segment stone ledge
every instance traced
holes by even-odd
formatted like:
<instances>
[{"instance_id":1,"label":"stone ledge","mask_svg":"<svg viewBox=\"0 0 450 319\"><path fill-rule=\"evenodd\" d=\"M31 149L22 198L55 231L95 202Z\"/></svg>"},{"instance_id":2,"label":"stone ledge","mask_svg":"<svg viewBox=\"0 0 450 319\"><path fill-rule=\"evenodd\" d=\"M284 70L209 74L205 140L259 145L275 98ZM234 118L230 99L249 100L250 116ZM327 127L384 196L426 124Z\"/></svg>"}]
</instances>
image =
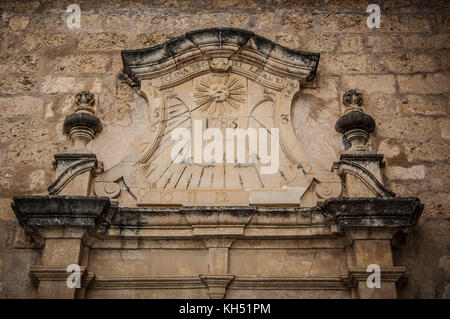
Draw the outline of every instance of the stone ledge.
<instances>
[{"instance_id":1,"label":"stone ledge","mask_svg":"<svg viewBox=\"0 0 450 319\"><path fill-rule=\"evenodd\" d=\"M93 290L110 290L133 289L205 289L207 288L199 276L171 276L149 277L112 277L96 276L89 288Z\"/></svg>"},{"instance_id":2,"label":"stone ledge","mask_svg":"<svg viewBox=\"0 0 450 319\"><path fill-rule=\"evenodd\" d=\"M350 289L341 277L243 277L237 276L229 286L228 289L233 290L246 290L283 289L309 290L316 289L343 290Z\"/></svg>"},{"instance_id":3,"label":"stone ledge","mask_svg":"<svg viewBox=\"0 0 450 319\"><path fill-rule=\"evenodd\" d=\"M350 229L371 228L395 228L407 230L416 224L423 210L424 206L418 198L400 197L370 197L366 198L331 198L318 205L321 212L327 217L330 222L335 223L340 227L340 230Z\"/></svg>"},{"instance_id":4,"label":"stone ledge","mask_svg":"<svg viewBox=\"0 0 450 319\"><path fill-rule=\"evenodd\" d=\"M380 267L381 282L395 282L399 286L405 284L408 279L408 276L406 267ZM367 272L367 268L360 268L350 267L348 271L348 282L352 287L356 286L358 281L366 281L368 277L373 273Z\"/></svg>"},{"instance_id":5,"label":"stone ledge","mask_svg":"<svg viewBox=\"0 0 450 319\"><path fill-rule=\"evenodd\" d=\"M66 281L71 274L72 273L67 272L65 267L58 267L36 266L32 266L29 272L29 276L31 280L36 287L38 286L39 282L44 281ZM94 273L87 272L85 266L80 266L80 271L82 287L87 287L94 278L95 277Z\"/></svg>"},{"instance_id":6,"label":"stone ledge","mask_svg":"<svg viewBox=\"0 0 450 319\"><path fill-rule=\"evenodd\" d=\"M318 289L335 290L347 290L351 288L348 284L347 277L294 277L290 276L282 277L257 277L235 276L231 274L225 275L160 276L154 277L116 277L96 276L89 287L89 289L96 290L146 289L205 289L213 287L219 288L221 292L215 291L212 293L222 293L222 289L227 290L270 290L283 289L306 290Z\"/></svg>"},{"instance_id":7,"label":"stone ledge","mask_svg":"<svg viewBox=\"0 0 450 319\"><path fill-rule=\"evenodd\" d=\"M11 206L17 218L26 231L34 227L60 227L71 226L85 228L94 228L101 217L108 209L110 205L109 199L105 197L73 196L60 196L50 195L48 196L14 196Z\"/></svg>"}]
</instances>

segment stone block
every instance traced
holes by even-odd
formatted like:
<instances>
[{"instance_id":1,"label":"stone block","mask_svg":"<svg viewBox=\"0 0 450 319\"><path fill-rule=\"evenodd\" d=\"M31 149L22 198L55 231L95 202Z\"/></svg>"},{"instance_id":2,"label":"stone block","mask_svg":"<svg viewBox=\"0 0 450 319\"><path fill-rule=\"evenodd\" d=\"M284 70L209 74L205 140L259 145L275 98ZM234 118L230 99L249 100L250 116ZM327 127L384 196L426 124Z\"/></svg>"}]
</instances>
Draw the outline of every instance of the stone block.
<instances>
[{"instance_id":1,"label":"stone block","mask_svg":"<svg viewBox=\"0 0 450 319\"><path fill-rule=\"evenodd\" d=\"M107 70L107 66L109 62L109 57L100 55L90 55L84 54L82 55L72 55L63 57L59 57L55 60L55 64L54 71L68 73L105 73Z\"/></svg>"},{"instance_id":2,"label":"stone block","mask_svg":"<svg viewBox=\"0 0 450 319\"><path fill-rule=\"evenodd\" d=\"M447 193L447 195L450 191L450 186L449 182L450 178L450 165L446 164L442 164L444 165L438 165L434 166L429 169L429 173L431 182L431 187L433 191L438 192ZM449 152L448 154L447 152L447 158L448 156Z\"/></svg>"},{"instance_id":3,"label":"stone block","mask_svg":"<svg viewBox=\"0 0 450 319\"><path fill-rule=\"evenodd\" d=\"M395 106L396 112L405 115L412 115L416 114L425 115L442 115L446 114L447 104L448 106L448 100L445 96L433 95L416 95L413 94L400 97L395 101Z\"/></svg>"},{"instance_id":4,"label":"stone block","mask_svg":"<svg viewBox=\"0 0 450 319\"><path fill-rule=\"evenodd\" d=\"M330 33L363 33L371 31L366 24L367 15L332 12L324 17L321 22L321 28L323 32Z\"/></svg>"},{"instance_id":5,"label":"stone block","mask_svg":"<svg viewBox=\"0 0 450 319\"><path fill-rule=\"evenodd\" d=\"M37 34L29 33L24 35L22 42L22 46L25 50L29 51L36 50L43 50L60 47L65 44L68 37L67 35L57 34Z\"/></svg>"},{"instance_id":6,"label":"stone block","mask_svg":"<svg viewBox=\"0 0 450 319\"><path fill-rule=\"evenodd\" d=\"M4 94L11 94L26 93L32 91L35 85L35 82L31 76L27 75L19 75L21 76L13 75L7 75L0 78L0 91Z\"/></svg>"},{"instance_id":7,"label":"stone block","mask_svg":"<svg viewBox=\"0 0 450 319\"><path fill-rule=\"evenodd\" d=\"M31 96L19 96L21 97L0 98L0 104L2 107L2 113L0 114L0 118L4 120L10 118L14 118L18 116L27 116L40 117L43 111L44 102L43 99Z\"/></svg>"},{"instance_id":8,"label":"stone block","mask_svg":"<svg viewBox=\"0 0 450 319\"><path fill-rule=\"evenodd\" d=\"M93 79L69 77L65 76L59 76L61 77L53 76L47 76L43 78L41 86L41 92L46 94L65 93L76 93L84 89L85 90L90 88L93 81Z\"/></svg>"},{"instance_id":9,"label":"stone block","mask_svg":"<svg viewBox=\"0 0 450 319\"><path fill-rule=\"evenodd\" d=\"M375 53L382 53L398 51L402 46L400 40L400 36L392 35L394 36L386 35L367 35L367 41L366 45L368 50Z\"/></svg>"},{"instance_id":10,"label":"stone block","mask_svg":"<svg viewBox=\"0 0 450 319\"><path fill-rule=\"evenodd\" d=\"M344 52L359 52L363 50L363 46L362 39L360 36L356 35L351 35L353 36L346 36L342 37L339 41L339 51Z\"/></svg>"},{"instance_id":11,"label":"stone block","mask_svg":"<svg viewBox=\"0 0 450 319\"><path fill-rule=\"evenodd\" d=\"M450 143L422 142L412 142L406 141L402 143L405 149L405 153L409 162L414 162L421 161L430 162L434 163L438 161L446 161L450 160Z\"/></svg>"},{"instance_id":12,"label":"stone block","mask_svg":"<svg viewBox=\"0 0 450 319\"><path fill-rule=\"evenodd\" d=\"M426 140L438 135L437 123L433 119L425 117L415 116L409 117L398 117L394 118L390 117L377 117L377 130L376 135L379 136L393 138L413 139L420 140Z\"/></svg>"},{"instance_id":13,"label":"stone block","mask_svg":"<svg viewBox=\"0 0 450 319\"><path fill-rule=\"evenodd\" d=\"M39 61L37 57L33 55L27 55L25 56L0 56L0 73L32 73L36 71L37 65Z\"/></svg>"},{"instance_id":14,"label":"stone block","mask_svg":"<svg viewBox=\"0 0 450 319\"><path fill-rule=\"evenodd\" d=\"M381 142L378 147L377 152L377 153L382 154L387 158L393 158L399 155L402 151L402 150L399 145L396 144L388 139L382 141Z\"/></svg>"},{"instance_id":15,"label":"stone block","mask_svg":"<svg viewBox=\"0 0 450 319\"><path fill-rule=\"evenodd\" d=\"M80 264L81 243L81 239L73 239L49 238L51 239L46 239L45 246L43 250L42 259L42 265L49 266L61 266L66 267L71 264Z\"/></svg>"},{"instance_id":16,"label":"stone block","mask_svg":"<svg viewBox=\"0 0 450 319\"><path fill-rule=\"evenodd\" d=\"M305 30L310 29L314 27L314 16L311 14L302 14L291 12L286 12L281 18L281 25L292 29Z\"/></svg>"},{"instance_id":17,"label":"stone block","mask_svg":"<svg viewBox=\"0 0 450 319\"><path fill-rule=\"evenodd\" d=\"M100 33L98 34L90 34L79 36L77 40L78 45L77 46L79 50L83 51L102 50L106 50L110 51L112 50L116 51L124 49L127 49L126 41L127 37L125 35L113 33Z\"/></svg>"},{"instance_id":18,"label":"stone block","mask_svg":"<svg viewBox=\"0 0 450 319\"><path fill-rule=\"evenodd\" d=\"M430 22L426 17L422 15L410 14L407 16L395 14L384 14L382 16L380 28L376 31L382 32L386 32L407 33L411 32L412 33L417 32L419 27L421 33L431 32L431 26Z\"/></svg>"},{"instance_id":19,"label":"stone block","mask_svg":"<svg viewBox=\"0 0 450 319\"><path fill-rule=\"evenodd\" d=\"M429 54L423 54L405 53L402 52L388 55L384 55L378 62L386 71L396 73L405 73L428 72L433 72L439 70L440 67L437 59L433 55Z\"/></svg>"},{"instance_id":20,"label":"stone block","mask_svg":"<svg viewBox=\"0 0 450 319\"><path fill-rule=\"evenodd\" d=\"M371 264L376 264L382 267L393 267L393 259L391 249L391 244L389 240L355 240L353 244L353 250L354 266L357 267L367 268Z\"/></svg>"},{"instance_id":21,"label":"stone block","mask_svg":"<svg viewBox=\"0 0 450 319\"><path fill-rule=\"evenodd\" d=\"M252 9L257 8L259 4L256 1L252 0L229 0L225 1L219 0L213 0L211 4L212 8L228 8L232 7L242 9Z\"/></svg>"},{"instance_id":22,"label":"stone block","mask_svg":"<svg viewBox=\"0 0 450 319\"><path fill-rule=\"evenodd\" d=\"M398 75L398 81L400 93L427 94L433 94L448 93L449 89L448 82L449 84L449 73L432 73L428 74L402 75Z\"/></svg>"},{"instance_id":23,"label":"stone block","mask_svg":"<svg viewBox=\"0 0 450 319\"><path fill-rule=\"evenodd\" d=\"M341 54L337 55L333 53L329 53L321 55L321 68L328 73L339 75L346 74L355 74L374 73L378 73L382 71L380 67L373 59L371 55L363 54Z\"/></svg>"},{"instance_id":24,"label":"stone block","mask_svg":"<svg viewBox=\"0 0 450 319\"><path fill-rule=\"evenodd\" d=\"M424 179L426 175L426 171L425 166L421 165L417 165L409 168L402 167L396 166L388 166L385 171L388 178L392 180L408 180L406 179L420 180Z\"/></svg>"},{"instance_id":25,"label":"stone block","mask_svg":"<svg viewBox=\"0 0 450 319\"><path fill-rule=\"evenodd\" d=\"M450 119L440 119L439 121L439 125L441 136L442 138L446 139L450 139Z\"/></svg>"},{"instance_id":26,"label":"stone block","mask_svg":"<svg viewBox=\"0 0 450 319\"><path fill-rule=\"evenodd\" d=\"M343 76L342 81L345 88L353 88L359 90L368 95L375 93L385 93L390 94L395 93L395 81L394 76L390 75L359 75L355 76Z\"/></svg>"},{"instance_id":27,"label":"stone block","mask_svg":"<svg viewBox=\"0 0 450 319\"><path fill-rule=\"evenodd\" d=\"M436 49L449 48L450 44L450 34L435 34L431 35L415 34L413 35L404 35L400 36L400 42L397 44L400 45L405 49L418 50L425 50Z\"/></svg>"}]
</instances>

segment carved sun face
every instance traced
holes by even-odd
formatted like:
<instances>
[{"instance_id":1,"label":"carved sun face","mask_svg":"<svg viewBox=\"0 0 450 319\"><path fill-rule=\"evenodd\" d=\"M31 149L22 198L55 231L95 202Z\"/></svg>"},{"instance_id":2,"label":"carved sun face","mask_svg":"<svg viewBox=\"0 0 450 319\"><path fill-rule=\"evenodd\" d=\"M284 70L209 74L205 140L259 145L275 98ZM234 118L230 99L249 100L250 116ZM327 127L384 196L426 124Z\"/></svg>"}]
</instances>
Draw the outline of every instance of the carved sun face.
<instances>
[{"instance_id":1,"label":"carved sun face","mask_svg":"<svg viewBox=\"0 0 450 319\"><path fill-rule=\"evenodd\" d=\"M194 97L196 98L196 104L201 110L205 112L207 111L210 116L216 113L220 116L231 113L233 109L239 109L239 104L245 102L243 97L245 94L244 86L239 79L233 77L229 75L221 75L209 76L201 80L199 84L195 89Z\"/></svg>"}]
</instances>

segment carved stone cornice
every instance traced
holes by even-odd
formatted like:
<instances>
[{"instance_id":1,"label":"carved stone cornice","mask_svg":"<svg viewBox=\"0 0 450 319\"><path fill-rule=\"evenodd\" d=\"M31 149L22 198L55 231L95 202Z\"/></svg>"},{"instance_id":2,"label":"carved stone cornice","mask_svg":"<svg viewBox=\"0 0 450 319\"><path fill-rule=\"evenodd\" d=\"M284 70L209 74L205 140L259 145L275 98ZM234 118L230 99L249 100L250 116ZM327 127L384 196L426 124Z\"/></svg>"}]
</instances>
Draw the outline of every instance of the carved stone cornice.
<instances>
[{"instance_id":1,"label":"carved stone cornice","mask_svg":"<svg viewBox=\"0 0 450 319\"><path fill-rule=\"evenodd\" d=\"M408 230L416 224L423 210L424 206L418 198L400 197L370 197L366 198L336 198L328 199L318 205L319 210L333 223L337 223L341 231L348 229L362 229L366 228L375 229L397 229Z\"/></svg>"},{"instance_id":2,"label":"carved stone cornice","mask_svg":"<svg viewBox=\"0 0 450 319\"><path fill-rule=\"evenodd\" d=\"M332 231L330 226L323 215L315 209L307 209L288 207L260 207L238 206L231 207L211 206L199 206L197 207L176 207L118 208L111 221L109 229L106 234L109 238L118 237L124 238L181 239L221 239L251 238L255 239L286 238L284 239L323 237L336 236Z\"/></svg>"},{"instance_id":3,"label":"carved stone cornice","mask_svg":"<svg viewBox=\"0 0 450 319\"><path fill-rule=\"evenodd\" d=\"M229 28L213 28L189 32L179 37L170 40L162 44L145 49L133 50L125 50L121 51L124 68L124 77L128 83L139 84L142 79L152 79L202 60L209 61L205 70L197 70L201 72L207 72L211 71L220 72L228 70L229 64L235 61L244 62L279 76L302 80L308 80L313 78L316 72L320 55L315 53L307 53L286 48L253 33L245 30Z\"/></svg>"},{"instance_id":4,"label":"carved stone cornice","mask_svg":"<svg viewBox=\"0 0 450 319\"><path fill-rule=\"evenodd\" d=\"M11 206L20 224L24 227L25 231L33 233L41 228L75 227L78 228L92 229L96 227L98 223L101 223L103 215L105 215L110 205L109 199L104 197L74 196L60 196L50 195L48 196L14 196Z\"/></svg>"}]
</instances>

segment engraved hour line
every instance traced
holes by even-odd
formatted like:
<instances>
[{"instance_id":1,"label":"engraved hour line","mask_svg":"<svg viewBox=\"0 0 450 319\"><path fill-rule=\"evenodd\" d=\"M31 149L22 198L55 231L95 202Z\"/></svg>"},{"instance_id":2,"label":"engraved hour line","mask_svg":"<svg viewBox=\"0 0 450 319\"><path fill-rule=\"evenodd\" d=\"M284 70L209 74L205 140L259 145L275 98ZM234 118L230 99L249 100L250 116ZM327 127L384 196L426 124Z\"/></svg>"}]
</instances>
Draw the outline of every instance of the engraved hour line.
<instances>
[{"instance_id":1,"label":"engraved hour line","mask_svg":"<svg viewBox=\"0 0 450 319\"><path fill-rule=\"evenodd\" d=\"M202 168L202 169L200 177L198 184L198 186L196 187L200 188L200 186L203 175L205 167L204 165Z\"/></svg>"},{"instance_id":2,"label":"engraved hour line","mask_svg":"<svg viewBox=\"0 0 450 319\"><path fill-rule=\"evenodd\" d=\"M184 149L185 148L187 144L189 144L191 140L189 140L183 147L177 155L173 161L172 159L172 161L163 173L161 174L160 179L162 178L162 177L171 166L176 158L181 154ZM158 154L158 156L166 150L171 144L168 144L168 146ZM205 167L203 167L202 171L202 175L203 175L203 171ZM200 185L201 180L200 178L199 185ZM191 175L190 179L192 177L192 173ZM166 184L164 188L168 185ZM174 189L176 187L175 185ZM183 172L184 174L184 169ZM190 180L189 183L190 185ZM155 157L157 157L156 155ZM216 126L217 128L217 125ZM180 177L181 179L181 176ZM177 183L178 185L178 182Z\"/></svg>"},{"instance_id":3,"label":"engraved hour line","mask_svg":"<svg viewBox=\"0 0 450 319\"><path fill-rule=\"evenodd\" d=\"M273 98L269 97L267 97L258 102L256 104L252 109L250 113L250 116L252 116L252 114L256 108L260 105L265 102L274 102Z\"/></svg>"},{"instance_id":4,"label":"engraved hour line","mask_svg":"<svg viewBox=\"0 0 450 319\"><path fill-rule=\"evenodd\" d=\"M213 100L219 97L217 96L216 96L207 101L206 102L199 105L192 110L188 110L175 116L169 119L177 118L175 117L177 117L187 112L191 113L198 109L200 107L207 103L208 103ZM190 119L191 119L191 116L188 117L182 121L178 123L178 126ZM161 137L161 138L165 136L169 133L173 131L173 130L177 128L175 127L173 128L167 132L164 133ZM156 121L155 125L157 123Z\"/></svg>"},{"instance_id":5,"label":"engraved hour line","mask_svg":"<svg viewBox=\"0 0 450 319\"><path fill-rule=\"evenodd\" d=\"M192 172L187 182L186 190L187 189L188 189L191 182L192 176Z\"/></svg>"},{"instance_id":6,"label":"engraved hour line","mask_svg":"<svg viewBox=\"0 0 450 319\"><path fill-rule=\"evenodd\" d=\"M191 113L198 109L199 108L219 97L220 96L215 96L201 104L197 106L193 109L191 110L187 110L168 119L161 120L156 122L153 122L150 124L155 125L161 123L163 123L178 117L186 113Z\"/></svg>"},{"instance_id":7,"label":"engraved hour line","mask_svg":"<svg viewBox=\"0 0 450 319\"><path fill-rule=\"evenodd\" d=\"M266 187L264 185L262 179L256 166L253 166L253 167L255 170L259 181L263 189L264 188Z\"/></svg>"},{"instance_id":8,"label":"engraved hour line","mask_svg":"<svg viewBox=\"0 0 450 319\"><path fill-rule=\"evenodd\" d=\"M272 134L269 129L265 126L252 115L250 115L256 122L266 129L267 133L268 132L271 136Z\"/></svg>"},{"instance_id":9,"label":"engraved hour line","mask_svg":"<svg viewBox=\"0 0 450 319\"><path fill-rule=\"evenodd\" d=\"M172 177L174 173L173 171L172 173L168 179L167 180L165 185L163 189L165 189L167 185L171 182Z\"/></svg>"},{"instance_id":10,"label":"engraved hour line","mask_svg":"<svg viewBox=\"0 0 450 319\"><path fill-rule=\"evenodd\" d=\"M169 166L165 169L163 173L161 174L159 179L163 178L162 177L171 166L173 163L183 151L185 147L189 144L190 144L191 140L189 139L188 141L183 147L174 159L170 162Z\"/></svg>"},{"instance_id":11,"label":"engraved hour line","mask_svg":"<svg viewBox=\"0 0 450 319\"><path fill-rule=\"evenodd\" d=\"M186 169L187 165L185 165L176 183L174 187L175 190L178 184Z\"/></svg>"}]
</instances>

